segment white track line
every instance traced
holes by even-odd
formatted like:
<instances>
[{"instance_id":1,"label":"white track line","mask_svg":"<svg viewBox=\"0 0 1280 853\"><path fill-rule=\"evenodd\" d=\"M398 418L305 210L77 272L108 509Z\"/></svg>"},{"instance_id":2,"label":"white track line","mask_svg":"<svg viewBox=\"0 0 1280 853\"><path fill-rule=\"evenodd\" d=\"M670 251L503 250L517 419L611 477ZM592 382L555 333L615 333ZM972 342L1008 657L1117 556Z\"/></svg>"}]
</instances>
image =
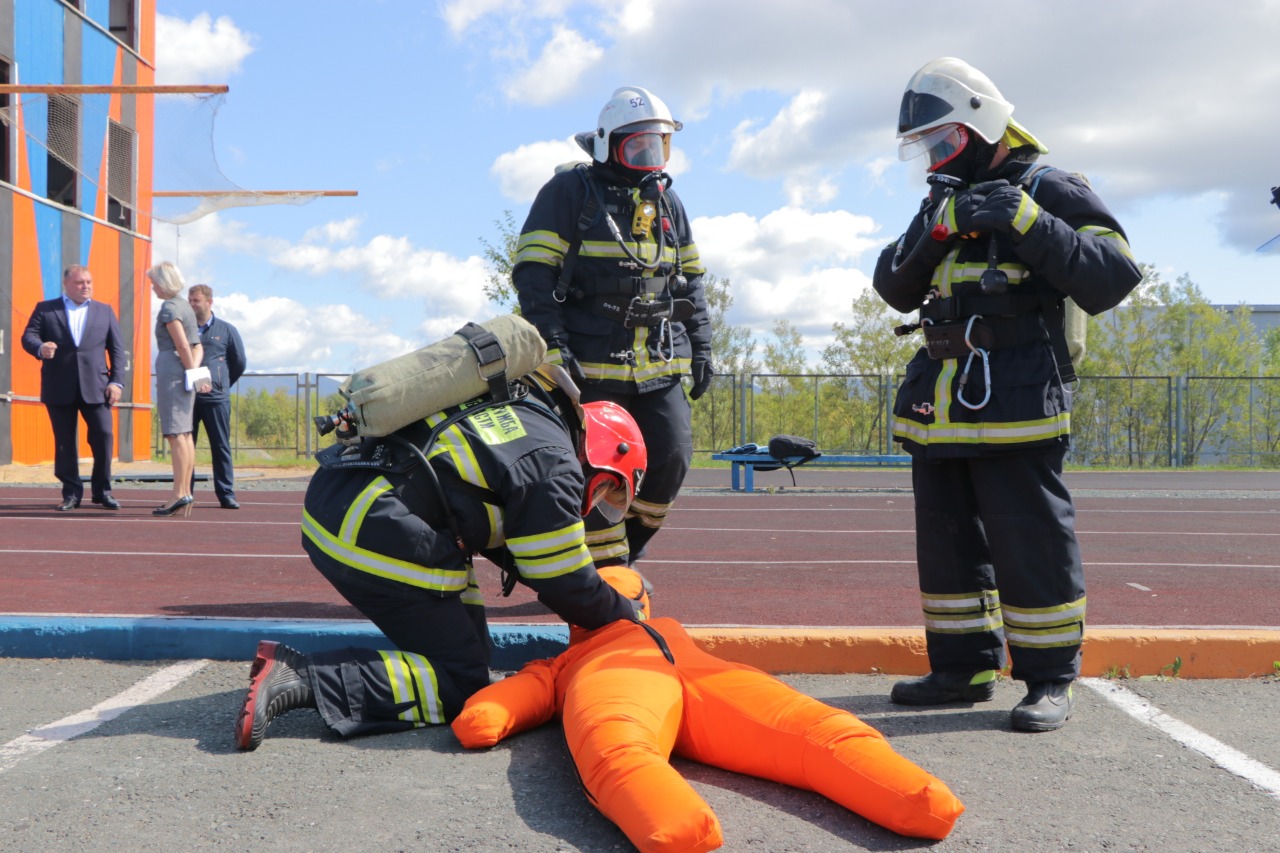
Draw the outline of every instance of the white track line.
<instances>
[{"instance_id":1,"label":"white track line","mask_svg":"<svg viewBox=\"0 0 1280 853\"><path fill-rule=\"evenodd\" d=\"M1161 731L1182 745L1207 757L1221 768L1248 781L1269 794L1273 798L1280 799L1280 773L1189 725L1165 713L1145 699L1127 689L1108 680L1095 678L1082 678L1082 683L1099 693L1110 702L1136 719Z\"/></svg>"},{"instance_id":2,"label":"white track line","mask_svg":"<svg viewBox=\"0 0 1280 853\"><path fill-rule=\"evenodd\" d=\"M23 760L93 730L104 722L114 719L129 710L166 692L207 665L209 660L196 660L176 664L154 673L121 693L89 709L32 730L0 747L0 774Z\"/></svg>"}]
</instances>

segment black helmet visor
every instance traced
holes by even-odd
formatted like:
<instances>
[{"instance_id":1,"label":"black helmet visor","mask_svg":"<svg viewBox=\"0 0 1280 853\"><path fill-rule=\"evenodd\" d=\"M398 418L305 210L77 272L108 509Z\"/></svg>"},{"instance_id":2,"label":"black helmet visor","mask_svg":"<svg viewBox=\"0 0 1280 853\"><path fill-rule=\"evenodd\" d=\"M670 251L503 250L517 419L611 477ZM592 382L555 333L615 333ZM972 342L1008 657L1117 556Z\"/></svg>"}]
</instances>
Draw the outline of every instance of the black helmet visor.
<instances>
[{"instance_id":1,"label":"black helmet visor","mask_svg":"<svg viewBox=\"0 0 1280 853\"><path fill-rule=\"evenodd\" d=\"M945 100L935 95L908 90L904 93L901 105L898 130L899 134L910 132L918 128L926 126L941 119L953 111L953 107Z\"/></svg>"}]
</instances>

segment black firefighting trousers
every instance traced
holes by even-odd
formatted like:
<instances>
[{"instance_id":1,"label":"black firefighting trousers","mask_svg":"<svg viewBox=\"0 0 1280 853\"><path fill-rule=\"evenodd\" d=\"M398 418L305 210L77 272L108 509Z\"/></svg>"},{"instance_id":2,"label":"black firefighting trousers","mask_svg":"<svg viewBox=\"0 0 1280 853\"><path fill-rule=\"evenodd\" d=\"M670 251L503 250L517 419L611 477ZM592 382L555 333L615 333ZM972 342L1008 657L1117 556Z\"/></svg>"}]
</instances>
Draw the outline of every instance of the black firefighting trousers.
<instances>
[{"instance_id":1,"label":"black firefighting trousers","mask_svg":"<svg viewBox=\"0 0 1280 853\"><path fill-rule=\"evenodd\" d=\"M1004 667L1006 640L1012 662L1012 678L1028 682L1067 681L1079 676L1085 605L1084 573L1074 527L1074 508L1061 474L1065 447L1021 453L913 462L919 584L923 602L929 660L934 672L969 673Z\"/></svg>"},{"instance_id":2,"label":"black firefighting trousers","mask_svg":"<svg viewBox=\"0 0 1280 853\"><path fill-rule=\"evenodd\" d=\"M346 648L309 655L312 684L319 709L326 723L341 735L350 736L400 731L426 724L448 723L457 715L468 697L488 684L491 644L483 605L464 603L463 596L438 594L347 567L310 547L311 560L337 591L386 635L395 649Z\"/></svg>"}]
</instances>

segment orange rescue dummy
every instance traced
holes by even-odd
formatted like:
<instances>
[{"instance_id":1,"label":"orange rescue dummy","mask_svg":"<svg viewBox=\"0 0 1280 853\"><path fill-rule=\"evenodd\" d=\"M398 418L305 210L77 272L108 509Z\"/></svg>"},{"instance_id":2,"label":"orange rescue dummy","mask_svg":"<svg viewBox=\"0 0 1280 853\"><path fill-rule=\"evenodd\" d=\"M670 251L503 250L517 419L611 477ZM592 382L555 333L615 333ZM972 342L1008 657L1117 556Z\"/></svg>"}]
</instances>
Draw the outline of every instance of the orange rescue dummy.
<instances>
[{"instance_id":1,"label":"orange rescue dummy","mask_svg":"<svg viewBox=\"0 0 1280 853\"><path fill-rule=\"evenodd\" d=\"M591 632L572 627L569 649L554 659L533 661L516 674L474 693L451 726L463 745L470 748L491 747L507 736L536 727L559 714L580 777L592 803L644 853L692 853L717 849L724 840L715 813L669 763L670 755L814 791L883 826L904 835L935 839L947 836L964 807L944 783L894 751L882 735L850 713L819 702L758 669L721 660L699 649L678 621L660 617L644 622L618 621ZM599 571L612 585L635 599L643 596L642 579L629 569L610 567Z\"/></svg>"}]
</instances>

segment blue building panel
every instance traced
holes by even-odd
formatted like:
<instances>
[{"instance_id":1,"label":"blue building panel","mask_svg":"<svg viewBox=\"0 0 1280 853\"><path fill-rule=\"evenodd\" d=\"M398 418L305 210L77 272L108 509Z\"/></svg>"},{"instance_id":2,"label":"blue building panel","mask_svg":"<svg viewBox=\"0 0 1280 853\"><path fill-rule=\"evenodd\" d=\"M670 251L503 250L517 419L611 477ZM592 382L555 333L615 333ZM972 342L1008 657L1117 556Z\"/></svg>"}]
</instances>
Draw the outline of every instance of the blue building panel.
<instances>
[{"instance_id":1,"label":"blue building panel","mask_svg":"<svg viewBox=\"0 0 1280 853\"><path fill-rule=\"evenodd\" d=\"M36 231L37 248L43 287L43 299L51 299L56 297L61 293L62 241L62 211L48 204L37 203L34 207Z\"/></svg>"}]
</instances>

